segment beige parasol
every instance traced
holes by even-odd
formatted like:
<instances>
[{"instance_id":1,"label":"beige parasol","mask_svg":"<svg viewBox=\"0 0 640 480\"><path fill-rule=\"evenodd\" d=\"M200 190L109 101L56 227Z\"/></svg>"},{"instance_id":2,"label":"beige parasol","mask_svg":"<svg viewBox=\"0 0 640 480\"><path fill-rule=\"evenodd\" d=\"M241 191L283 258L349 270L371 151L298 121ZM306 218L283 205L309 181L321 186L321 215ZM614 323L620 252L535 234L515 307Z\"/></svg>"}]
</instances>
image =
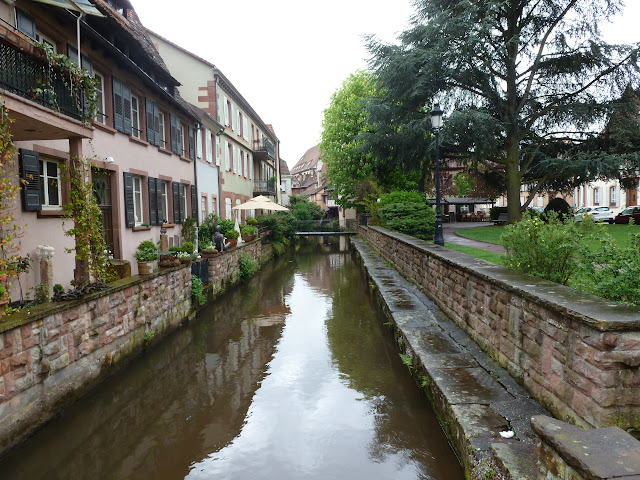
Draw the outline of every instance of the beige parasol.
<instances>
[{"instance_id":1,"label":"beige parasol","mask_svg":"<svg viewBox=\"0 0 640 480\"><path fill-rule=\"evenodd\" d=\"M289 209L285 207L275 203L268 198L264 196L257 196L240 205L233 207L233 210L256 210L261 209L265 210L282 211L288 211Z\"/></svg>"}]
</instances>

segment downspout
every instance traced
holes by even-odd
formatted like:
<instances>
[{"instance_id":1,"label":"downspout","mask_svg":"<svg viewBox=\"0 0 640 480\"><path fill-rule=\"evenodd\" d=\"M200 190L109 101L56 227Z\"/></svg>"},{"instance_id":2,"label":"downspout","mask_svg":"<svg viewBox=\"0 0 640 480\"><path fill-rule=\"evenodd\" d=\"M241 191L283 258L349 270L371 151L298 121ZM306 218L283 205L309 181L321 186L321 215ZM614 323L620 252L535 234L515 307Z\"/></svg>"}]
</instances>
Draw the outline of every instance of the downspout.
<instances>
[{"instance_id":1,"label":"downspout","mask_svg":"<svg viewBox=\"0 0 640 480\"><path fill-rule=\"evenodd\" d=\"M217 198L218 208L219 217L222 218L222 204L221 200L222 196L222 190L221 183L222 169L220 164L218 167L218 194ZM219 79L214 70L215 86L214 94L215 120L220 123L218 116L219 111L218 108L218 87ZM217 156L217 152L214 152L213 156L214 160ZM215 134L219 137L224 130ZM215 148L215 143L213 147ZM220 163L222 164L222 160Z\"/></svg>"},{"instance_id":2,"label":"downspout","mask_svg":"<svg viewBox=\"0 0 640 480\"><path fill-rule=\"evenodd\" d=\"M77 18L77 43L78 61L78 65L81 70L82 68L81 52L80 41L80 22L83 15L82 11L80 14Z\"/></svg>"},{"instance_id":3,"label":"downspout","mask_svg":"<svg viewBox=\"0 0 640 480\"><path fill-rule=\"evenodd\" d=\"M196 190L196 211L198 211L198 204L197 204L200 200L200 194L198 186L197 165L198 160L195 151L193 155L194 161L194 182ZM195 252L198 253L198 235L199 219L199 215L196 215L195 222ZM198 128L197 129L198 135L200 132L200 124L196 124ZM197 142L197 137L194 142L194 148L196 148ZM192 213L194 209L192 205ZM187 129L189 128L187 125Z\"/></svg>"}]
</instances>

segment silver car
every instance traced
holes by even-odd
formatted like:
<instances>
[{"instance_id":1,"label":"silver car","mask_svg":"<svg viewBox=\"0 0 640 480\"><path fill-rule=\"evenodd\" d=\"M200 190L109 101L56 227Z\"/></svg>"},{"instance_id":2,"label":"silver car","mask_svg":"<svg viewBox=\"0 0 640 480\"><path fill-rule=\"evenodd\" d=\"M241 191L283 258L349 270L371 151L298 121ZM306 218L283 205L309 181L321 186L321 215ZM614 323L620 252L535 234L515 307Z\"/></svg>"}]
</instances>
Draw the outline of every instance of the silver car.
<instances>
[{"instance_id":1,"label":"silver car","mask_svg":"<svg viewBox=\"0 0 640 480\"><path fill-rule=\"evenodd\" d=\"M605 222L613 224L615 220L615 214L609 207L603 206L585 206L587 207L582 207L575 212L574 217L574 222L581 222L583 218L588 215L592 216L593 220L596 222Z\"/></svg>"}]
</instances>

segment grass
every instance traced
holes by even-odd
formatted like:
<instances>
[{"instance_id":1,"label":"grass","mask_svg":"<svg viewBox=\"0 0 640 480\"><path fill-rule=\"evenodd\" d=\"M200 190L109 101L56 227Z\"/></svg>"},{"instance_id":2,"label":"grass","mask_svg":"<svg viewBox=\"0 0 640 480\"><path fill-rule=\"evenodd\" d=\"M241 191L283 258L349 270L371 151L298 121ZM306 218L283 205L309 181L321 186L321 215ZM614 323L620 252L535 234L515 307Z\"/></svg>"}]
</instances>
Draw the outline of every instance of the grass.
<instances>
[{"instance_id":1,"label":"grass","mask_svg":"<svg viewBox=\"0 0 640 480\"><path fill-rule=\"evenodd\" d=\"M456 232L460 236L474 240L496 244L500 244L500 237L505 228L502 226L485 226L473 228L460 229ZM616 243L621 246L626 243L628 234L630 228L632 233L640 233L640 225L613 225L603 224L602 228L611 235ZM457 248L449 247L461 251ZM598 243L595 241L594 246Z\"/></svg>"},{"instance_id":2,"label":"grass","mask_svg":"<svg viewBox=\"0 0 640 480\"><path fill-rule=\"evenodd\" d=\"M503 255L482 249L460 245L446 242L445 247L471 256L491 262L496 264L503 265L502 259Z\"/></svg>"}]
</instances>

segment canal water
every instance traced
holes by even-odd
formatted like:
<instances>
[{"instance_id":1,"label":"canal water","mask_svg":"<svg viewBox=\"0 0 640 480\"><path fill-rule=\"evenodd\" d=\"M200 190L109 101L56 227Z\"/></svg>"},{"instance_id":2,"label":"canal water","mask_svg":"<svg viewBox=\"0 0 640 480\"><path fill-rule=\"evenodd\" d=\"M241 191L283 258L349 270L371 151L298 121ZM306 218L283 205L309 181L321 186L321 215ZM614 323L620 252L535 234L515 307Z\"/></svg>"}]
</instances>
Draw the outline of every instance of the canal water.
<instances>
[{"instance_id":1,"label":"canal water","mask_svg":"<svg viewBox=\"0 0 640 480\"><path fill-rule=\"evenodd\" d=\"M327 479L464 479L463 472L427 401L400 360L393 338L358 266L353 261L343 239L305 241L295 247L295 252L265 266L249 283L232 290L125 370L71 407L10 456L0 461L0 478L5 479Z\"/></svg>"}]
</instances>

